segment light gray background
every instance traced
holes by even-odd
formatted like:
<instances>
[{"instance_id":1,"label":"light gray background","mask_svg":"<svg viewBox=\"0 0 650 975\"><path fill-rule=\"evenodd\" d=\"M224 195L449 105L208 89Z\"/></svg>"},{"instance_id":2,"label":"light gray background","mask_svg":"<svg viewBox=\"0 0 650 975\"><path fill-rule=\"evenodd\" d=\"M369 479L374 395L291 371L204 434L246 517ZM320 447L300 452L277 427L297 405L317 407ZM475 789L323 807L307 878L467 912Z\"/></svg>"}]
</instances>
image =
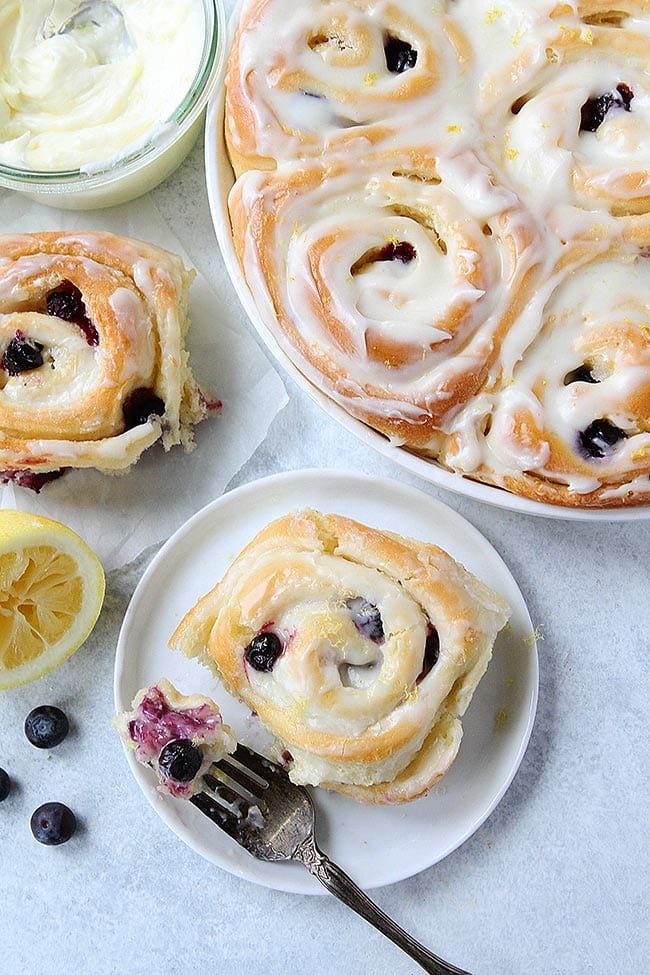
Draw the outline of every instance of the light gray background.
<instances>
[{"instance_id":1,"label":"light gray background","mask_svg":"<svg viewBox=\"0 0 650 975\"><path fill-rule=\"evenodd\" d=\"M369 451L326 416L285 376L291 403L274 422L267 440L231 484L231 488L267 474L305 467L333 467L390 477L422 488L464 514L496 546L516 578L544 638L539 645L541 680L538 714L529 749L508 794L484 826L461 849L421 875L374 893L377 902L415 935L450 960L478 975L636 975L648 971L647 891L648 775L648 567L650 560L648 522L597 525L544 520L501 511L435 489ZM129 568L109 575L106 604L93 636L71 661L38 683L0 697L0 760L19 784L0 808L0 972L9 975L118 975L205 975L243 971L248 975L349 972L403 975L421 970L335 900L279 893L240 880L203 861L176 838L146 803L126 765L119 740L111 729L113 657L121 619L139 576L154 553L150 551ZM211 225L203 175L202 147L198 145L180 170L152 196L233 320L244 318L225 273ZM73 841L59 848L43 848L30 836L29 816L41 802L65 800L79 815L82 827ZM31 748L21 727L32 706L48 702L65 708L74 726L71 736L50 754Z\"/></svg>"}]
</instances>

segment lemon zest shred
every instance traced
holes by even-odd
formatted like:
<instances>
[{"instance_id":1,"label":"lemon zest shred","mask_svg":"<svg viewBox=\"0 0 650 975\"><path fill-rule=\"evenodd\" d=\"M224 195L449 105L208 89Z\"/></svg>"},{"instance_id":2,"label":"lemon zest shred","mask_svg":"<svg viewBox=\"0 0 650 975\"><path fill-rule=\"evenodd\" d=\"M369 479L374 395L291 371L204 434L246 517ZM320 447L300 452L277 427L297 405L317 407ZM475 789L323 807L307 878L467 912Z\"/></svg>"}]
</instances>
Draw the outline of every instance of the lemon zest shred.
<instances>
[{"instance_id":1,"label":"lemon zest shred","mask_svg":"<svg viewBox=\"0 0 650 975\"><path fill-rule=\"evenodd\" d=\"M503 16L503 10L496 7L491 7L487 12L485 18L485 24L491 24Z\"/></svg>"}]
</instances>

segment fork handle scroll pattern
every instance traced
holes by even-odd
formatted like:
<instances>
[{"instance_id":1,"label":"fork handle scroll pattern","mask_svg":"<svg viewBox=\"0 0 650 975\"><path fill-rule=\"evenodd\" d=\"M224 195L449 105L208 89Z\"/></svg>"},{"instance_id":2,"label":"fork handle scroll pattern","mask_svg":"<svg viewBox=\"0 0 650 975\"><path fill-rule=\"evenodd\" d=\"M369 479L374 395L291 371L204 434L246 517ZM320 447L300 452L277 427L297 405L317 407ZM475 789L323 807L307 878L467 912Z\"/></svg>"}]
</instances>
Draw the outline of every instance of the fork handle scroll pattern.
<instances>
[{"instance_id":1,"label":"fork handle scroll pattern","mask_svg":"<svg viewBox=\"0 0 650 975\"><path fill-rule=\"evenodd\" d=\"M319 850L312 836L308 837L295 851L293 859L299 860L326 889L367 921L399 947L431 975L471 975L469 973L452 965L435 955L412 937L378 907L356 884L344 871Z\"/></svg>"}]
</instances>

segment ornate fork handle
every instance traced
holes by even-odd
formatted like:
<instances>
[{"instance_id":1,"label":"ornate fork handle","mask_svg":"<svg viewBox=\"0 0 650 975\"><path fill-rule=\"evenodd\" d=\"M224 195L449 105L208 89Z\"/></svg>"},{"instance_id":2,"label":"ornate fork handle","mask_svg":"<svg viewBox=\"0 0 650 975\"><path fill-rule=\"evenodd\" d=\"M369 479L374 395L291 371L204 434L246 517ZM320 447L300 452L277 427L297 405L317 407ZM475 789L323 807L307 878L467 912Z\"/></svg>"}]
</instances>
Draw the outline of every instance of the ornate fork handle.
<instances>
[{"instance_id":1,"label":"ornate fork handle","mask_svg":"<svg viewBox=\"0 0 650 975\"><path fill-rule=\"evenodd\" d=\"M325 888L376 928L400 948L431 975L470 975L467 972L447 963L424 947L399 926L374 903L354 882L346 873L318 849L313 836L309 836L296 850L292 858L303 863L307 868Z\"/></svg>"}]
</instances>

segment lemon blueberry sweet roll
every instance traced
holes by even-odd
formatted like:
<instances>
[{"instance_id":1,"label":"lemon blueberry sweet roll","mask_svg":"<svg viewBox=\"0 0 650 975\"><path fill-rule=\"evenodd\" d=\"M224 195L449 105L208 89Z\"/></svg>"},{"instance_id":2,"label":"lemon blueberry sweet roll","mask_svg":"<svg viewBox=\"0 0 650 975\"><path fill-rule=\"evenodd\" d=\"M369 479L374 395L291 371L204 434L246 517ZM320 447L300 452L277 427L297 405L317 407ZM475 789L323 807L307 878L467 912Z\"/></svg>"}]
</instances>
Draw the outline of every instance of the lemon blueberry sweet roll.
<instances>
[{"instance_id":1,"label":"lemon blueberry sweet roll","mask_svg":"<svg viewBox=\"0 0 650 975\"><path fill-rule=\"evenodd\" d=\"M0 469L17 479L65 469L92 467L108 472L123 471L134 463L144 450L160 439L166 450L176 444L192 445L192 427L208 413L208 400L194 380L184 342L188 326L188 290L194 273L185 269L180 258L150 244L106 233L78 232L7 235L0 237Z\"/></svg>"},{"instance_id":2,"label":"lemon blueberry sweet roll","mask_svg":"<svg viewBox=\"0 0 650 975\"><path fill-rule=\"evenodd\" d=\"M228 690L257 714L284 754L293 781L333 789L365 803L401 803L425 794L453 763L462 737L461 719L489 662L496 635L510 615L504 601L438 547L368 527L348 518L306 510L285 515L262 530L234 561L221 581L188 612L171 638L171 646L212 665Z\"/></svg>"}]
</instances>

